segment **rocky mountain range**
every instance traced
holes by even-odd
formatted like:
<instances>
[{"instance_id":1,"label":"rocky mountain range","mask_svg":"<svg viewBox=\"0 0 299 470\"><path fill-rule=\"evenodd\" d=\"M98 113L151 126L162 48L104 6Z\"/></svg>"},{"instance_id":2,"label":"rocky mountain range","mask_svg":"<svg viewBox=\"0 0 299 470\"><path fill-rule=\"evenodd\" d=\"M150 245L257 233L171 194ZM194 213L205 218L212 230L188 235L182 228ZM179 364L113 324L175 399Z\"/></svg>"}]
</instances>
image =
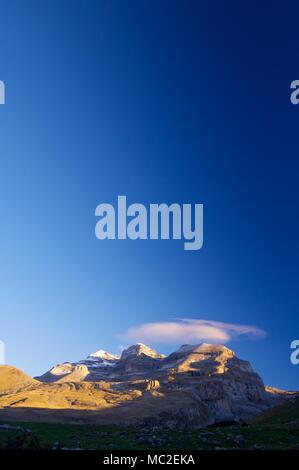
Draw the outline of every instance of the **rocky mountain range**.
<instances>
[{"instance_id":1,"label":"rocky mountain range","mask_svg":"<svg viewBox=\"0 0 299 470\"><path fill-rule=\"evenodd\" d=\"M32 379L17 369L7 366L0 367L0 419L35 420L41 421L138 425L154 424L172 427L200 427L221 422L246 421L260 413L294 396L293 392L286 392L265 386L261 378L252 368L249 362L238 358L233 351L222 345L203 344L197 345L184 345L166 357L145 345L137 344L126 348L119 357L100 350L91 354L84 360L77 362L66 362L57 365L41 376Z\"/></svg>"}]
</instances>

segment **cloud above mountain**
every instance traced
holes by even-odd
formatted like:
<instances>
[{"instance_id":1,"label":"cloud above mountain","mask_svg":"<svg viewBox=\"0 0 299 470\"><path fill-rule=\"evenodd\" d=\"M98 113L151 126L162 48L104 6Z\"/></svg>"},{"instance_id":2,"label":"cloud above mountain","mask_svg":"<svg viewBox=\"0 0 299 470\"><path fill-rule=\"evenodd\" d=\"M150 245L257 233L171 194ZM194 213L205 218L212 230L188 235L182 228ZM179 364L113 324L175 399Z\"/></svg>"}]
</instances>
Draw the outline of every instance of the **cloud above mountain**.
<instances>
[{"instance_id":1,"label":"cloud above mountain","mask_svg":"<svg viewBox=\"0 0 299 470\"><path fill-rule=\"evenodd\" d=\"M263 330L254 326L227 323L210 320L196 319L178 319L166 322L161 322L147 323L129 328L121 337L127 340L131 341L155 343L197 343L201 342L218 343L226 343L229 341L238 339L245 337L252 339L260 339L266 336L266 332Z\"/></svg>"}]
</instances>

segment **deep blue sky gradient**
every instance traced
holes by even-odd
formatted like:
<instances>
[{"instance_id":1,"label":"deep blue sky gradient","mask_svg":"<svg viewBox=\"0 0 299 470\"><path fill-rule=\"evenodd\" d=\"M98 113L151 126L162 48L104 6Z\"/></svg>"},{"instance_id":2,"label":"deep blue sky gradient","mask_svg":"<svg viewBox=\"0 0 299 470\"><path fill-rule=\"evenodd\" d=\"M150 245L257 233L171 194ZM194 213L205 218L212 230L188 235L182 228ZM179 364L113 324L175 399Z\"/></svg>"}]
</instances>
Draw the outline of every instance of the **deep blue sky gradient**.
<instances>
[{"instance_id":1,"label":"deep blue sky gradient","mask_svg":"<svg viewBox=\"0 0 299 470\"><path fill-rule=\"evenodd\" d=\"M116 352L121 342L117 335L133 325L179 317L198 318L255 325L268 331L266 339L259 341L244 340L229 344L242 358L249 359L268 385L299 389L298 368L289 364L290 342L299 336L298 303L298 172L298 140L299 108L290 104L289 87L292 80L299 79L298 22L292 2L277 6L253 1L246 7L239 2L167 1L13 1L1 1L0 56L0 79L6 82L7 102L0 109L0 196L1 219L0 242L0 338L6 342L8 362L32 374L41 373L58 362L83 358L91 351L101 348ZM126 194L129 202L204 203L204 248L196 252L183 251L183 241L99 241L94 237L95 207L102 202L116 203L117 195ZM153 345L164 353L177 346Z\"/></svg>"}]
</instances>

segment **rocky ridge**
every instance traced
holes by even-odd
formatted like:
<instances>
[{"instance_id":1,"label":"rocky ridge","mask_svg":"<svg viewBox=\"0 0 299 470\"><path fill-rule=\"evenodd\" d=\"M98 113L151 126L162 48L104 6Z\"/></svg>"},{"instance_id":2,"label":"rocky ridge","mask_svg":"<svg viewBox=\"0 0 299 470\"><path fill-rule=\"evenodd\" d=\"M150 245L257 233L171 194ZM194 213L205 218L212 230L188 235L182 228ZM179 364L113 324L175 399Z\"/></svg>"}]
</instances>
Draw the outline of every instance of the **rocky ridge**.
<instances>
[{"instance_id":1,"label":"rocky ridge","mask_svg":"<svg viewBox=\"0 0 299 470\"><path fill-rule=\"evenodd\" d=\"M252 368L249 362L238 358L233 351L222 345L209 344L185 345L166 357L145 345L139 343L124 350L120 357L101 350L91 354L83 361L60 363L22 389L19 385L15 390L0 396L0 415L10 416L14 419L27 418L48 421L66 421L129 424L133 425L150 423L171 427L200 427L220 422L245 421L287 399L288 393L272 388L266 388L261 378Z\"/></svg>"}]
</instances>

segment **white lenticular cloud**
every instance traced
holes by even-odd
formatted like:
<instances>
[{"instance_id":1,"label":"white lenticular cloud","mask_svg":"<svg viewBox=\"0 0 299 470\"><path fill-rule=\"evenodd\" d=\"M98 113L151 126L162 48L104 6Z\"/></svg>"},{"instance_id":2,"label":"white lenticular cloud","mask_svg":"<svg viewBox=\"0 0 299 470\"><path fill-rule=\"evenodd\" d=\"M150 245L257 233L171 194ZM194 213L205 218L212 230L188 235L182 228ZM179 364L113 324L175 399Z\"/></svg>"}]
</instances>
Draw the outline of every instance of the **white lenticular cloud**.
<instances>
[{"instance_id":1,"label":"white lenticular cloud","mask_svg":"<svg viewBox=\"0 0 299 470\"><path fill-rule=\"evenodd\" d=\"M198 343L203 341L213 343L226 343L232 340L238 339L243 336L252 339L259 339L266 336L266 331L253 326L233 324L209 320L195 319L178 319L167 322L161 322L149 323L129 328L122 337L128 340L153 343Z\"/></svg>"}]
</instances>

